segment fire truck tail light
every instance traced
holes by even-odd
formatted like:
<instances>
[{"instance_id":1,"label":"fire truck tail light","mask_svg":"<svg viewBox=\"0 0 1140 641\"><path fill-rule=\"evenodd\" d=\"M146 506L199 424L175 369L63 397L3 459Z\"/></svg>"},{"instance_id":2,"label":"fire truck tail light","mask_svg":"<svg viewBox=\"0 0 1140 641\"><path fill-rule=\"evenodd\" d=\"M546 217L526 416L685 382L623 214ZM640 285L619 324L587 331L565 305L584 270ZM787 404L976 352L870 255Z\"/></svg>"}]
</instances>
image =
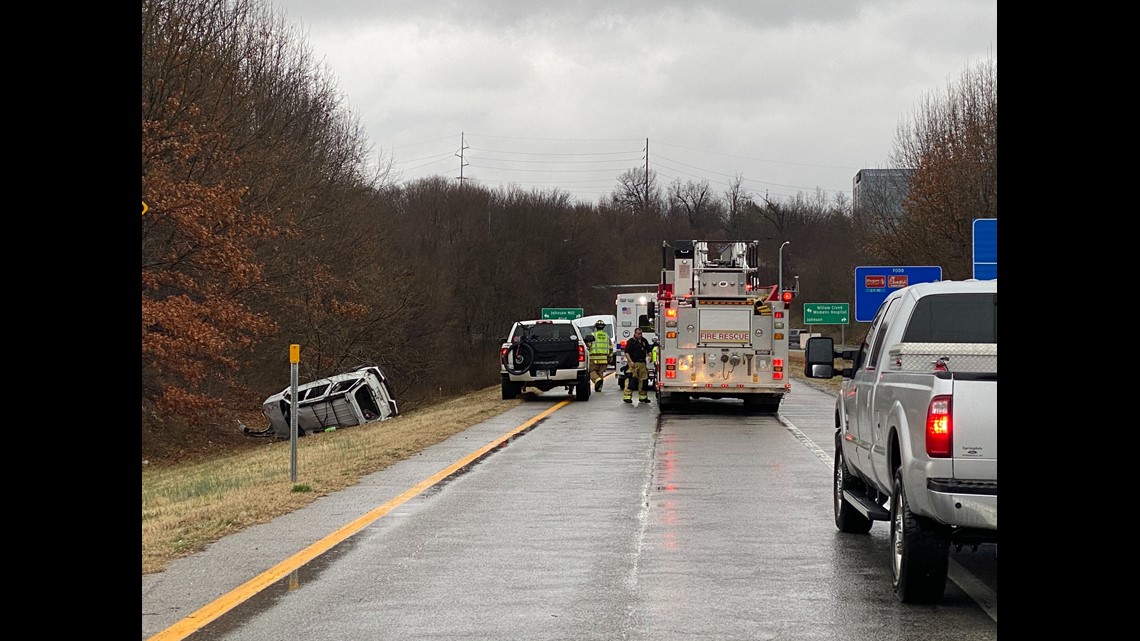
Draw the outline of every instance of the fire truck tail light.
<instances>
[{"instance_id":1,"label":"fire truck tail light","mask_svg":"<svg viewBox=\"0 0 1140 641\"><path fill-rule=\"evenodd\" d=\"M667 319L675 319L677 316L677 309L673 308L667 308L665 311L665 315Z\"/></svg>"},{"instance_id":2,"label":"fire truck tail light","mask_svg":"<svg viewBox=\"0 0 1140 641\"><path fill-rule=\"evenodd\" d=\"M773 380L783 380L784 376L783 372L781 371L776 371L774 372L773 373Z\"/></svg>"},{"instance_id":3,"label":"fire truck tail light","mask_svg":"<svg viewBox=\"0 0 1140 641\"><path fill-rule=\"evenodd\" d=\"M775 318L779 319L784 317L784 312L780 311L776 311L772 313L774 317Z\"/></svg>"},{"instance_id":4,"label":"fire truck tail light","mask_svg":"<svg viewBox=\"0 0 1140 641\"><path fill-rule=\"evenodd\" d=\"M946 458L951 456L953 430L952 417L952 404L950 396L936 396L929 404L926 422L926 451L929 456L937 458Z\"/></svg>"}]
</instances>

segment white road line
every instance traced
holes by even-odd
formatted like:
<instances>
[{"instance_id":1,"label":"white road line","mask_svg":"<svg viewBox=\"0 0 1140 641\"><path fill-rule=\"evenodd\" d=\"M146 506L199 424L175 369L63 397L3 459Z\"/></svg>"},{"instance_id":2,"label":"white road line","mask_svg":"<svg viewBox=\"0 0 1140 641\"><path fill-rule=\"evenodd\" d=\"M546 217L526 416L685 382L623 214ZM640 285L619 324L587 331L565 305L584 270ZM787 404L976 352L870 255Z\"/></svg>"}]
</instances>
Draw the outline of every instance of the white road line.
<instances>
[{"instance_id":1,"label":"white road line","mask_svg":"<svg viewBox=\"0 0 1140 641\"><path fill-rule=\"evenodd\" d=\"M950 558L948 574L950 579L956 584L968 595L996 622L998 621L997 608L997 595L975 577L962 567L954 560Z\"/></svg>"}]
</instances>

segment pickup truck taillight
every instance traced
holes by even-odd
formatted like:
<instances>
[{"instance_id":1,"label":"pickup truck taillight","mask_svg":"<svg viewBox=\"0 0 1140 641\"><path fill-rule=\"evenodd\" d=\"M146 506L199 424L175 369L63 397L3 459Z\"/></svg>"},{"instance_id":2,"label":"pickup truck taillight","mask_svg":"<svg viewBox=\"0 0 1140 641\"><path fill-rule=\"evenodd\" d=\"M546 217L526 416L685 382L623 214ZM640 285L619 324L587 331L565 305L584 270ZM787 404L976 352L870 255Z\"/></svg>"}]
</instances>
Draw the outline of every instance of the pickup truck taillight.
<instances>
[{"instance_id":1,"label":"pickup truck taillight","mask_svg":"<svg viewBox=\"0 0 1140 641\"><path fill-rule=\"evenodd\" d=\"M580 363L585 361L585 347L579 343L578 348L578 362Z\"/></svg>"},{"instance_id":2,"label":"pickup truck taillight","mask_svg":"<svg viewBox=\"0 0 1140 641\"><path fill-rule=\"evenodd\" d=\"M930 402L928 409L926 423L926 452L930 457L939 458L951 457L953 429L952 416L951 412L952 406L951 395L935 396Z\"/></svg>"}]
</instances>

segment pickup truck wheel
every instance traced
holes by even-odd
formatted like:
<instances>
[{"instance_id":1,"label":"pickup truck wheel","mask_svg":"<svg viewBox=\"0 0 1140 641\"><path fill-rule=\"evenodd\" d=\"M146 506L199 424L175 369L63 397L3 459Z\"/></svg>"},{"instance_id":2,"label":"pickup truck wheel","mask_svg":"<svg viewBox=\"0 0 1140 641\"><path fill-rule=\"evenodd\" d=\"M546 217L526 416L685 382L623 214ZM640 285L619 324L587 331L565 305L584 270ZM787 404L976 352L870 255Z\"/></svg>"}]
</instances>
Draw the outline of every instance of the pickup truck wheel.
<instances>
[{"instance_id":1,"label":"pickup truck wheel","mask_svg":"<svg viewBox=\"0 0 1140 641\"><path fill-rule=\"evenodd\" d=\"M891 501L891 522L890 541L892 570L895 594L902 603L932 603L942 599L947 579L949 555L949 533L946 527L920 516L914 515L910 510L902 480L902 472L900 467L894 474L894 491Z\"/></svg>"},{"instance_id":2,"label":"pickup truck wheel","mask_svg":"<svg viewBox=\"0 0 1140 641\"><path fill-rule=\"evenodd\" d=\"M511 400L517 397L521 390L521 384L519 383L509 381L504 377L502 384L502 400Z\"/></svg>"},{"instance_id":3,"label":"pickup truck wheel","mask_svg":"<svg viewBox=\"0 0 1140 641\"><path fill-rule=\"evenodd\" d=\"M578 382L576 389L576 399L579 401L587 401L589 400L592 389L591 383L587 380Z\"/></svg>"},{"instance_id":4,"label":"pickup truck wheel","mask_svg":"<svg viewBox=\"0 0 1140 641\"><path fill-rule=\"evenodd\" d=\"M846 467L840 444L837 441L835 450L834 463L833 501L835 526L843 533L863 534L868 533L872 526L872 521L860 513L849 503L842 498L844 490L858 489L861 483L849 473Z\"/></svg>"}]
</instances>

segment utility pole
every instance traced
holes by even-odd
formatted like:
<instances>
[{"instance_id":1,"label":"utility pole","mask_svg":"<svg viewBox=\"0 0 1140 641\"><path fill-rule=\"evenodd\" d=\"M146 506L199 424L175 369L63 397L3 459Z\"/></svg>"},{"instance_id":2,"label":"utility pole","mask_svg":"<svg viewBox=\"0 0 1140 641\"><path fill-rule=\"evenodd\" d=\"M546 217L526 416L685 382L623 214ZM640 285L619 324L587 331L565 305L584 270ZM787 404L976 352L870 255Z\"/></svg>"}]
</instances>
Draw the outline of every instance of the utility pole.
<instances>
[{"instance_id":1,"label":"utility pole","mask_svg":"<svg viewBox=\"0 0 1140 641\"><path fill-rule=\"evenodd\" d=\"M464 132L461 132L461 146L459 151L455 155L460 158L460 168L459 166L460 174L458 179L462 188L465 179L463 173L463 168L468 164L464 158L464 150L470 147L465 142Z\"/></svg>"},{"instance_id":2,"label":"utility pole","mask_svg":"<svg viewBox=\"0 0 1140 641\"><path fill-rule=\"evenodd\" d=\"M649 163L648 159L649 155L649 138L646 139L645 156L645 194L643 202L643 214L648 214L649 196Z\"/></svg>"}]
</instances>

